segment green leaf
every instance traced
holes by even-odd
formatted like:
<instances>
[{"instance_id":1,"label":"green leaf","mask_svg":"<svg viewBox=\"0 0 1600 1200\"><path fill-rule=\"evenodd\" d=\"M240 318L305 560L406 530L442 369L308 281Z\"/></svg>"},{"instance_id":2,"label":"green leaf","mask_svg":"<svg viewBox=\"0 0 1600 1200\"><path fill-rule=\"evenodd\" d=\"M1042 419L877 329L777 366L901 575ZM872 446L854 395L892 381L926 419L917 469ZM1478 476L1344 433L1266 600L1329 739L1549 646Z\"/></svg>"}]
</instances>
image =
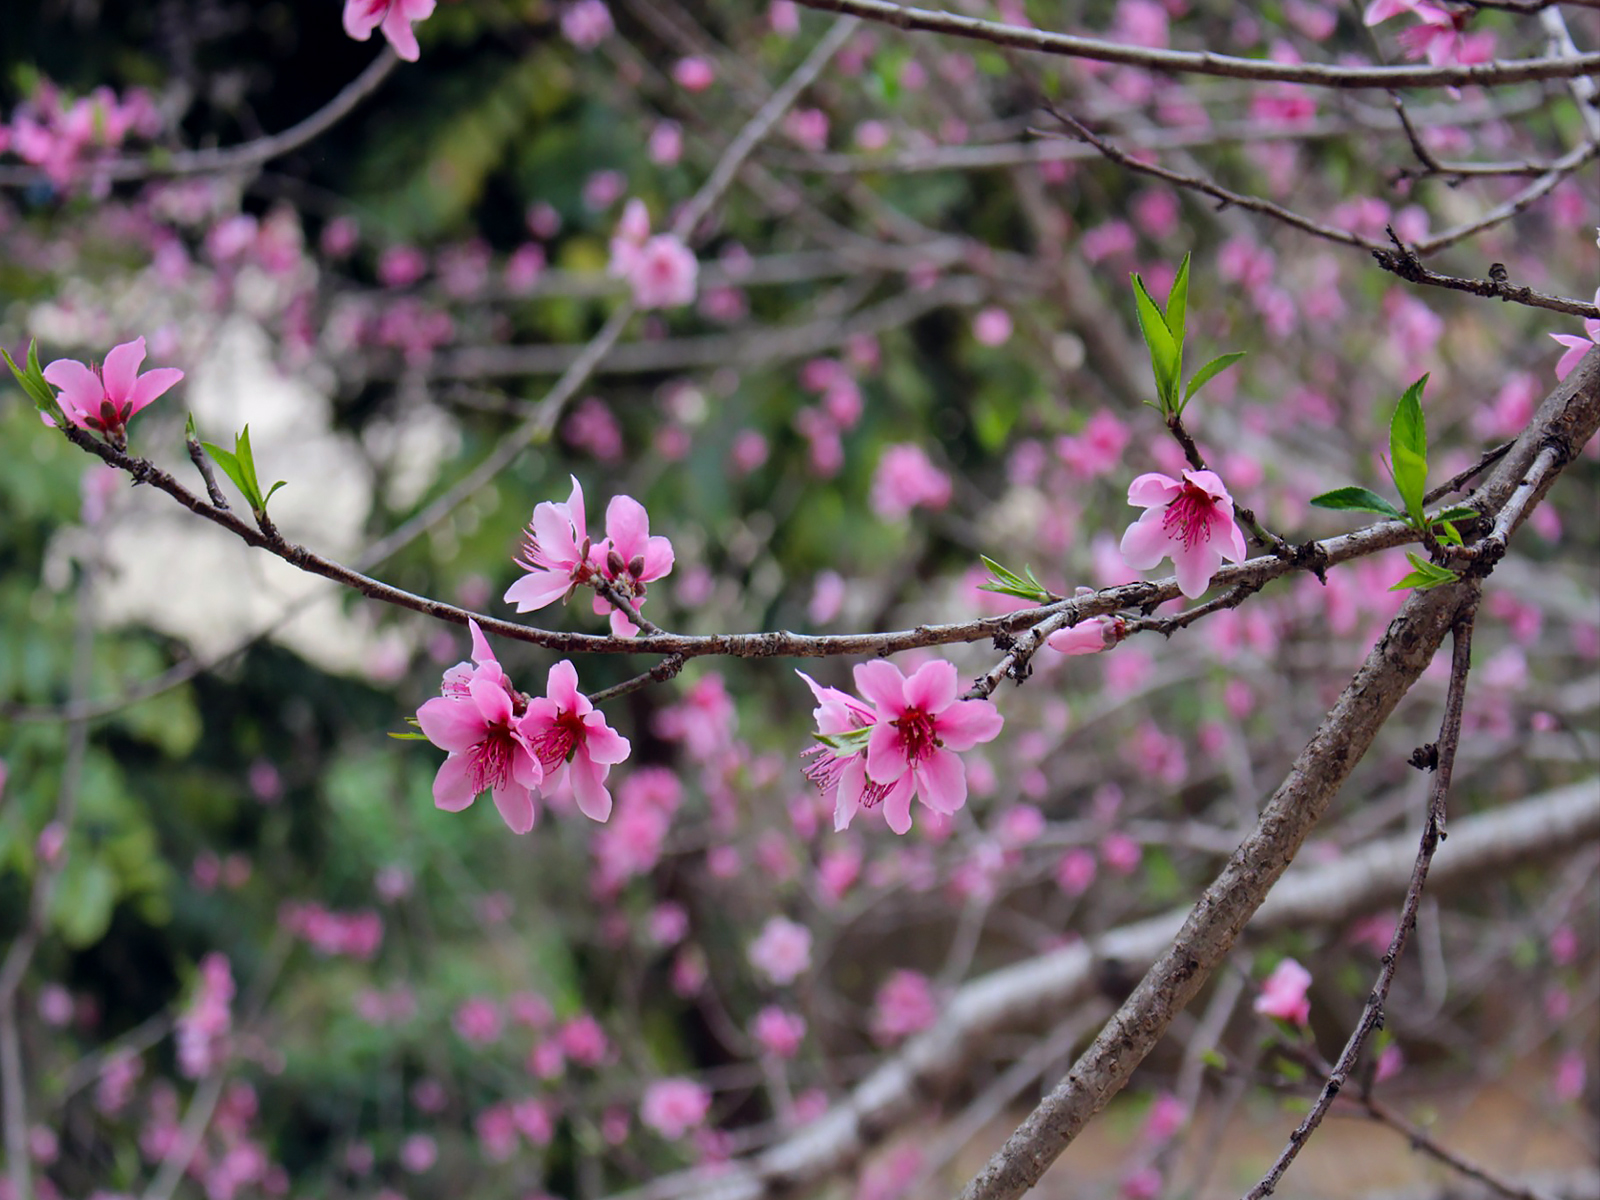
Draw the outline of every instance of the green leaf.
<instances>
[{"instance_id":1,"label":"green leaf","mask_svg":"<svg viewBox=\"0 0 1600 1200\"><path fill-rule=\"evenodd\" d=\"M419 732L388 732L387 736L392 739L397 740L426 741L431 741L427 736Z\"/></svg>"},{"instance_id":2,"label":"green leaf","mask_svg":"<svg viewBox=\"0 0 1600 1200\"><path fill-rule=\"evenodd\" d=\"M1435 528L1441 541L1447 544L1462 546L1464 543L1460 534L1452 523L1445 521L1436 523Z\"/></svg>"},{"instance_id":3,"label":"green leaf","mask_svg":"<svg viewBox=\"0 0 1600 1200\"><path fill-rule=\"evenodd\" d=\"M1178 345L1180 353L1185 339L1187 297L1189 277L1190 254L1186 253L1175 276L1164 313L1165 325Z\"/></svg>"},{"instance_id":4,"label":"green leaf","mask_svg":"<svg viewBox=\"0 0 1600 1200\"><path fill-rule=\"evenodd\" d=\"M1177 374L1181 351L1166 324L1164 316L1149 294L1140 276L1134 272L1131 277L1135 290L1136 311L1142 334L1149 350L1152 368L1164 414L1174 411L1177 389Z\"/></svg>"},{"instance_id":5,"label":"green leaf","mask_svg":"<svg viewBox=\"0 0 1600 1200\"><path fill-rule=\"evenodd\" d=\"M1434 515L1432 519L1435 523L1451 521L1474 519L1480 515L1475 509L1458 506L1453 506Z\"/></svg>"},{"instance_id":6,"label":"green leaf","mask_svg":"<svg viewBox=\"0 0 1600 1200\"><path fill-rule=\"evenodd\" d=\"M1425 422L1420 401L1428 377L1426 373L1406 390L1395 410L1390 429L1391 470L1402 501L1417 528L1423 527L1422 498L1426 489L1427 463L1427 448Z\"/></svg>"},{"instance_id":7,"label":"green leaf","mask_svg":"<svg viewBox=\"0 0 1600 1200\"><path fill-rule=\"evenodd\" d=\"M1311 505L1334 510L1358 511L1374 513L1396 519L1404 519L1404 514L1385 499L1369 489L1358 486L1347 486L1318 495L1310 500Z\"/></svg>"},{"instance_id":8,"label":"green leaf","mask_svg":"<svg viewBox=\"0 0 1600 1200\"><path fill-rule=\"evenodd\" d=\"M1040 583L1033 574L1030 566L1025 565L1024 575L1019 575L986 556L979 555L994 577L979 586L980 590L987 590L1028 600L1041 604L1049 603L1060 598Z\"/></svg>"},{"instance_id":9,"label":"green leaf","mask_svg":"<svg viewBox=\"0 0 1600 1200\"><path fill-rule=\"evenodd\" d=\"M1184 394L1183 404L1185 408L1190 399L1209 381L1230 367L1244 356L1246 352L1232 352L1215 357L1201 367L1190 380Z\"/></svg>"},{"instance_id":10,"label":"green leaf","mask_svg":"<svg viewBox=\"0 0 1600 1200\"><path fill-rule=\"evenodd\" d=\"M0 353L19 385L29 397L38 411L48 416L60 426L66 423L53 388L43 377L35 342L30 341L24 367L19 367L6 350L0 348Z\"/></svg>"},{"instance_id":11,"label":"green leaf","mask_svg":"<svg viewBox=\"0 0 1600 1200\"><path fill-rule=\"evenodd\" d=\"M865 750L872 731L871 725L835 734L812 733L815 740L833 751L837 757L850 757Z\"/></svg>"},{"instance_id":12,"label":"green leaf","mask_svg":"<svg viewBox=\"0 0 1600 1200\"><path fill-rule=\"evenodd\" d=\"M1389 590L1407 590L1413 588L1425 590L1457 581L1458 577L1455 572L1422 558L1412 551L1407 551L1406 556L1414 570L1392 586Z\"/></svg>"},{"instance_id":13,"label":"green leaf","mask_svg":"<svg viewBox=\"0 0 1600 1200\"><path fill-rule=\"evenodd\" d=\"M245 498L250 508L258 517L264 514L267 500L287 481L277 481L263 496L258 480L250 442L248 424L235 438L235 450L231 453L212 443L201 443L204 447Z\"/></svg>"}]
</instances>

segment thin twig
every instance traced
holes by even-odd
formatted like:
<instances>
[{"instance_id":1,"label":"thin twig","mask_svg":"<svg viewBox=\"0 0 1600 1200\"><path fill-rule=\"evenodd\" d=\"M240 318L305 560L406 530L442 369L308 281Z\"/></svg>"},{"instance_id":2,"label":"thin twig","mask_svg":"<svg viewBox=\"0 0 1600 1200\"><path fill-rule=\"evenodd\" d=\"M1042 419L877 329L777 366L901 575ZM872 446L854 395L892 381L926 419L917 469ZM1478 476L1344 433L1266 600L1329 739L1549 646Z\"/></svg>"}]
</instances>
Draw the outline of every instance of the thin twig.
<instances>
[{"instance_id":1,"label":"thin twig","mask_svg":"<svg viewBox=\"0 0 1600 1200\"><path fill-rule=\"evenodd\" d=\"M1327 1078L1316 1102L1290 1134L1286 1145L1264 1176L1246 1195L1246 1200L1263 1200L1274 1192L1287 1169L1325 1117L1342 1088L1347 1084L1367 1039L1384 1023L1384 1007L1410 931L1415 927L1417 912L1434 854L1446 836L1447 796L1460 737L1466 684L1471 664L1471 646L1475 612L1482 584L1473 580L1465 590L1451 628L1453 665L1437 744L1437 765L1433 773L1421 841L1402 908L1378 976L1355 1027Z\"/></svg>"},{"instance_id":2,"label":"thin twig","mask_svg":"<svg viewBox=\"0 0 1600 1200\"><path fill-rule=\"evenodd\" d=\"M899 28L958 36L1029 51L1113 63L1178 74L1194 74L1269 82L1283 82L1344 89L1386 89L1402 87L1483 87L1548 79L1567 79L1600 71L1600 54L1493 62L1442 67L1399 66L1343 67L1318 64L1295 64L1214 54L1157 49L1023 27L893 3L888 0L799 0L805 7L853 15Z\"/></svg>"}]
</instances>

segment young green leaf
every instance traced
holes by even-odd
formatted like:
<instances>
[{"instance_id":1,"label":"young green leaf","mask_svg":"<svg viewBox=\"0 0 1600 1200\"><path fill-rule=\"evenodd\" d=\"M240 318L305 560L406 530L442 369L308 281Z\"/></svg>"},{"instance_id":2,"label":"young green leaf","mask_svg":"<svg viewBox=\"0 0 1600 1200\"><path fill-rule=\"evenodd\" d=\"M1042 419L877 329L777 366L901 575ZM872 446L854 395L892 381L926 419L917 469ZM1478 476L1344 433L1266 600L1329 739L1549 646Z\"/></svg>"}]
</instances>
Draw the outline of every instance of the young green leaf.
<instances>
[{"instance_id":1,"label":"young green leaf","mask_svg":"<svg viewBox=\"0 0 1600 1200\"><path fill-rule=\"evenodd\" d=\"M1427 461L1426 429L1420 399L1428 378L1426 374L1406 390L1395 410L1390 431L1391 471L1402 501L1414 524L1419 528L1423 526L1422 499L1426 489Z\"/></svg>"},{"instance_id":2,"label":"young green leaf","mask_svg":"<svg viewBox=\"0 0 1600 1200\"><path fill-rule=\"evenodd\" d=\"M1382 497L1366 488L1358 486L1347 486L1318 495L1309 501L1312 505L1329 509L1367 512L1403 520L1405 515Z\"/></svg>"},{"instance_id":3,"label":"young green leaf","mask_svg":"<svg viewBox=\"0 0 1600 1200\"><path fill-rule=\"evenodd\" d=\"M1218 356L1204 364L1189 381L1183 397L1182 406L1186 407L1190 399L1208 382L1245 356L1245 352L1232 352Z\"/></svg>"},{"instance_id":4,"label":"young green leaf","mask_svg":"<svg viewBox=\"0 0 1600 1200\"><path fill-rule=\"evenodd\" d=\"M1190 254L1186 253L1175 276L1164 313L1165 324L1179 348L1180 356L1185 338L1187 296L1189 277Z\"/></svg>"},{"instance_id":5,"label":"young green leaf","mask_svg":"<svg viewBox=\"0 0 1600 1200\"><path fill-rule=\"evenodd\" d=\"M59 426L65 423L65 418L56 399L54 390L43 377L37 354L36 343L30 341L29 349L23 367L18 366L7 351L0 347L0 353L19 385L29 397L38 411L47 416Z\"/></svg>"},{"instance_id":6,"label":"young green leaf","mask_svg":"<svg viewBox=\"0 0 1600 1200\"><path fill-rule=\"evenodd\" d=\"M254 487L253 470L247 473L238 456L213 443L201 442L202 446L228 478L233 482L252 509L256 510L259 498Z\"/></svg>"},{"instance_id":7,"label":"young green leaf","mask_svg":"<svg viewBox=\"0 0 1600 1200\"><path fill-rule=\"evenodd\" d=\"M400 740L430 741L425 735L419 732L390 732L386 735L391 739Z\"/></svg>"},{"instance_id":8,"label":"young green leaf","mask_svg":"<svg viewBox=\"0 0 1600 1200\"><path fill-rule=\"evenodd\" d=\"M1170 413L1175 409L1180 348L1167 326L1165 318L1148 292L1140 276L1136 272L1131 276L1134 287L1137 315L1141 331L1150 353L1152 367L1163 412Z\"/></svg>"},{"instance_id":9,"label":"young green leaf","mask_svg":"<svg viewBox=\"0 0 1600 1200\"><path fill-rule=\"evenodd\" d=\"M1452 521L1474 519L1480 515L1475 509L1459 506L1453 506L1434 515L1432 521L1437 522Z\"/></svg>"},{"instance_id":10,"label":"young green leaf","mask_svg":"<svg viewBox=\"0 0 1600 1200\"><path fill-rule=\"evenodd\" d=\"M1464 545L1463 539L1453 524L1448 521L1436 522L1435 530L1440 540L1444 543L1459 546Z\"/></svg>"},{"instance_id":11,"label":"young green leaf","mask_svg":"<svg viewBox=\"0 0 1600 1200\"><path fill-rule=\"evenodd\" d=\"M1455 572L1424 559L1411 551L1407 551L1406 556L1414 570L1392 586L1389 590L1405 590L1413 588L1425 590L1445 584L1455 582L1458 578Z\"/></svg>"},{"instance_id":12,"label":"young green leaf","mask_svg":"<svg viewBox=\"0 0 1600 1200\"><path fill-rule=\"evenodd\" d=\"M865 750L872 731L870 725L833 734L813 733L815 740L832 750L837 757L849 757Z\"/></svg>"},{"instance_id":13,"label":"young green leaf","mask_svg":"<svg viewBox=\"0 0 1600 1200\"><path fill-rule=\"evenodd\" d=\"M980 590L987 590L1001 594L1014 596L1040 604L1048 603L1060 598L1043 586L1032 573L1031 566L1025 566L1023 575L1019 575L986 556L979 555L994 577L979 586Z\"/></svg>"}]
</instances>

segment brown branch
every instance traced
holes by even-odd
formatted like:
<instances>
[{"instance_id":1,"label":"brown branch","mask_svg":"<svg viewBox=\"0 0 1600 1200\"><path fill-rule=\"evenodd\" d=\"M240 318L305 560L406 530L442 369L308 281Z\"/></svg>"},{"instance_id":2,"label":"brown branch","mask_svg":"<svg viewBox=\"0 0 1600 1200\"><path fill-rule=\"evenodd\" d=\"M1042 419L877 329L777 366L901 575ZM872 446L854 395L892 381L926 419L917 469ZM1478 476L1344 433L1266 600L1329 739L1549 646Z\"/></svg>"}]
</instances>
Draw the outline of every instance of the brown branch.
<instances>
[{"instance_id":1,"label":"brown branch","mask_svg":"<svg viewBox=\"0 0 1600 1200\"><path fill-rule=\"evenodd\" d=\"M84 172L92 177L121 181L245 170L259 166L311 142L342 119L376 91L400 61L387 45L364 71L318 111L284 131L230 148L186 151L159 157L126 157L82 163ZM0 187L29 187L49 180L42 170L32 167L0 167Z\"/></svg>"},{"instance_id":2,"label":"brown branch","mask_svg":"<svg viewBox=\"0 0 1600 1200\"><path fill-rule=\"evenodd\" d=\"M1590 302L1542 293L1526 286L1512 285L1506 280L1492 277L1480 279L1452 276L1434 271L1422 264L1416 248L1406 246L1398 240L1391 225L1389 232L1396 249L1375 248L1370 252L1380 267L1409 282L1448 289L1586 318L1600 317L1600 306Z\"/></svg>"},{"instance_id":3,"label":"brown branch","mask_svg":"<svg viewBox=\"0 0 1600 1200\"><path fill-rule=\"evenodd\" d=\"M1408 937L1415 924L1429 870L1436 850L1446 836L1447 796L1460 737L1466 684L1471 664L1471 646L1474 617L1482 585L1474 580L1465 588L1452 629L1452 663L1444 716L1441 723L1423 833L1399 917L1376 980L1357 1023L1321 1089L1317 1100L1289 1136L1288 1142L1267 1172L1247 1195L1245 1200L1263 1200L1274 1192L1285 1172L1326 1115L1342 1088L1347 1084L1368 1038L1384 1023L1384 1007Z\"/></svg>"},{"instance_id":4,"label":"brown branch","mask_svg":"<svg viewBox=\"0 0 1600 1200\"><path fill-rule=\"evenodd\" d=\"M1014 1200L1034 1185L1053 1161L1127 1081L1133 1071L1211 975L1290 862L1398 702L1429 663L1477 582L1468 580L1411 595L1326 717L1262 812L1259 823L1197 903L1179 933L1088 1050L963 1191L961 1200ZM1482 510L1495 515L1507 504L1546 443L1574 453L1600 426L1600 352L1593 350L1549 397L1477 495ZM1548 478L1530 497L1530 505L1549 485Z\"/></svg>"},{"instance_id":5,"label":"brown branch","mask_svg":"<svg viewBox=\"0 0 1600 1200\"><path fill-rule=\"evenodd\" d=\"M1214 54L1156 49L1016 26L949 13L900 5L886 0L798 0L808 8L848 14L899 28L965 37L1023 50L1125 65L1178 74L1194 74L1268 82L1283 82L1342 89L1487 86L1550 79L1567 79L1600 71L1600 54L1490 62L1468 66L1431 67L1411 66L1341 67L1317 64L1292 64Z\"/></svg>"}]
</instances>

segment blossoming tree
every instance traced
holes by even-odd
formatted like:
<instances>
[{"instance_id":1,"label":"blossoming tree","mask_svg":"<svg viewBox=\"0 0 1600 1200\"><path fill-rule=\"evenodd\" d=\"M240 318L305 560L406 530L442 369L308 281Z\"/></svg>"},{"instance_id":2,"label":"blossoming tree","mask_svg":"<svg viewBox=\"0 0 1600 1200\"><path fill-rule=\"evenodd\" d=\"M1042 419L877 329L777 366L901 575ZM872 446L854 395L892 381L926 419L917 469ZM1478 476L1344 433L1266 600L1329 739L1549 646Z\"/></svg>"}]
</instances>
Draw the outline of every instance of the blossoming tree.
<instances>
[{"instance_id":1,"label":"blossoming tree","mask_svg":"<svg viewBox=\"0 0 1600 1200\"><path fill-rule=\"evenodd\" d=\"M407 1195L706 1197L938 1195L1261 1195L1310 1174L1329 1114L1361 1115L1365 1139L1523 1197L1594 1157L1580 1107L1594 1097L1599 606L1593 509L1600 394L1598 9L1594 3L1378 1L1359 13L1307 0L1259 11L1122 0L1074 12L1008 0L941 11L881 0L724 4L350 0L264 6L228 2L116 14L91 31L47 12L14 25L0 144L7 364L0 589L0 888L0 1089L8 1197ZM1474 1135L1457 1102L1469 1078L1528 1114L1543 1139L1505 1151ZM1050 1165L1095 1138L1109 1169ZM1248 1110L1271 1150L1230 1133Z\"/></svg>"}]
</instances>

